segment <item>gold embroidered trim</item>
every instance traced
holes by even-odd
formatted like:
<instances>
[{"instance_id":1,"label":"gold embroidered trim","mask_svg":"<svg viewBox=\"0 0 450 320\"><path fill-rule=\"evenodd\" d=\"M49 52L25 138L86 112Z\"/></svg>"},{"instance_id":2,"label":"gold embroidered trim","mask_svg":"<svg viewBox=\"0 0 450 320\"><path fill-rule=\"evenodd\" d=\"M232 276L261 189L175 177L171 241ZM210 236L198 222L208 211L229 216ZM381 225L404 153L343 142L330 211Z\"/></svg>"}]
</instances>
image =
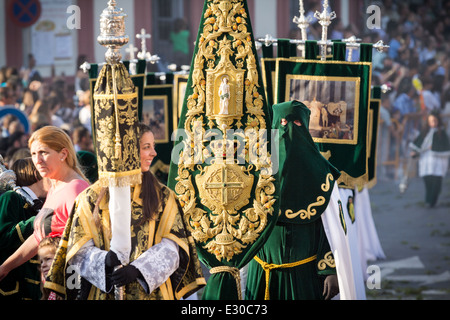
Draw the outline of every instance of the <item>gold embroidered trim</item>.
<instances>
[{"instance_id":1,"label":"gold embroidered trim","mask_svg":"<svg viewBox=\"0 0 450 320\"><path fill-rule=\"evenodd\" d=\"M123 64L112 65L106 65L102 70L96 83L93 96L94 100L93 117L95 125L95 131L97 158L99 170L99 179L102 186L124 186L141 183L140 160L138 147L137 133L135 129L135 125L138 120L138 93L126 69Z\"/></svg>"},{"instance_id":2,"label":"gold embroidered trim","mask_svg":"<svg viewBox=\"0 0 450 320\"><path fill-rule=\"evenodd\" d=\"M27 278L25 278L25 281L32 284L36 285L40 285L41 282L39 281Z\"/></svg>"},{"instance_id":3,"label":"gold embroidered trim","mask_svg":"<svg viewBox=\"0 0 450 320\"><path fill-rule=\"evenodd\" d=\"M318 263L318 269L321 271L325 270L327 266L331 267L332 268L336 268L335 261L333 257L332 253L330 250L324 257L324 259L321 259Z\"/></svg>"},{"instance_id":4,"label":"gold embroidered trim","mask_svg":"<svg viewBox=\"0 0 450 320\"><path fill-rule=\"evenodd\" d=\"M347 189L353 189L356 187L360 186L364 186L367 184L368 180L368 164L366 160L366 173L359 177L353 177L344 171L341 171L341 175L337 182L338 183L340 187Z\"/></svg>"},{"instance_id":5,"label":"gold embroidered trim","mask_svg":"<svg viewBox=\"0 0 450 320\"><path fill-rule=\"evenodd\" d=\"M21 230L19 224L17 224L16 227L15 227L19 237L19 238L22 243L26 240L24 238Z\"/></svg>"},{"instance_id":6,"label":"gold embroidered trim","mask_svg":"<svg viewBox=\"0 0 450 320\"><path fill-rule=\"evenodd\" d=\"M110 172L99 172L99 184L103 187L121 187L133 185L137 185L142 183L142 174L141 170L134 170L129 172L116 172L118 173Z\"/></svg>"},{"instance_id":7,"label":"gold embroidered trim","mask_svg":"<svg viewBox=\"0 0 450 320\"><path fill-rule=\"evenodd\" d=\"M14 294L18 292L19 290L19 282L16 282L16 286L15 289L12 290L8 292L6 292L0 289L0 295L5 296L13 295Z\"/></svg>"},{"instance_id":8,"label":"gold embroidered trim","mask_svg":"<svg viewBox=\"0 0 450 320\"><path fill-rule=\"evenodd\" d=\"M309 205L307 209L308 210L303 209L298 211L299 212L294 213L293 210L289 209L285 211L285 216L289 219L293 219L297 217L298 215L303 220L310 219L317 214L317 210L313 207L319 207L325 204L326 200L324 196L321 196L317 197L316 202ZM328 192L330 189L331 185L331 181L334 181L334 178L332 174L328 174L325 183L321 185L321 188L323 192Z\"/></svg>"}]
</instances>

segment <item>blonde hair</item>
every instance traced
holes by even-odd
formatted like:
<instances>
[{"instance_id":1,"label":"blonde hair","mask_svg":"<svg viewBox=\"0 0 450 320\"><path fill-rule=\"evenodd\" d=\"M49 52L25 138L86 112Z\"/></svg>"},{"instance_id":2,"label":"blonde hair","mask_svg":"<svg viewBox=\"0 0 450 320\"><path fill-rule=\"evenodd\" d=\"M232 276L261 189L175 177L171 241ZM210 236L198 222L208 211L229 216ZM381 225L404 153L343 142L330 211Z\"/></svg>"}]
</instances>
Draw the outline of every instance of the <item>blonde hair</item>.
<instances>
[{"instance_id":1,"label":"blonde hair","mask_svg":"<svg viewBox=\"0 0 450 320\"><path fill-rule=\"evenodd\" d=\"M50 236L41 240L39 244L38 249L41 249L48 246L53 248L53 249L57 250L61 239L60 237L50 237Z\"/></svg>"},{"instance_id":2,"label":"blonde hair","mask_svg":"<svg viewBox=\"0 0 450 320\"><path fill-rule=\"evenodd\" d=\"M68 152L67 156L65 160L68 166L81 176L82 176L84 180L88 181L82 171L75 151L74 146L70 137L63 129L53 126L45 126L32 134L29 140L29 146L30 150L33 142L38 141L44 144L53 150L57 152L61 152L65 148Z\"/></svg>"},{"instance_id":3,"label":"blonde hair","mask_svg":"<svg viewBox=\"0 0 450 320\"><path fill-rule=\"evenodd\" d=\"M40 250L45 247L50 247L56 255L57 250L59 246L61 239L61 237L53 237L49 236L41 240L38 247L38 256L39 254L39 250ZM41 293L42 292L41 300L48 300L51 292L51 290L47 288L44 288L44 282L40 282ZM61 296L56 295L56 300L63 300Z\"/></svg>"}]
</instances>

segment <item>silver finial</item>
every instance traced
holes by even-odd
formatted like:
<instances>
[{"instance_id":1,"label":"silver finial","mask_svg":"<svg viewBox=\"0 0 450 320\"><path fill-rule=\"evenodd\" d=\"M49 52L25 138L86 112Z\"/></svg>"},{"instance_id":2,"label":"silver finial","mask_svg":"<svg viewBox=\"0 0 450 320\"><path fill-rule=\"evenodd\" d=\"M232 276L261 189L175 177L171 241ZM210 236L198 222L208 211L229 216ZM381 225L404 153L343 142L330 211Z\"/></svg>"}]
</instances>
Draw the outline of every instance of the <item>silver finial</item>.
<instances>
[{"instance_id":1,"label":"silver finial","mask_svg":"<svg viewBox=\"0 0 450 320\"><path fill-rule=\"evenodd\" d=\"M348 52L347 61L352 61L353 57L353 51L357 49L357 46L354 46L362 40L357 38L354 35L350 37L342 40L345 44L346 42Z\"/></svg>"},{"instance_id":2,"label":"silver finial","mask_svg":"<svg viewBox=\"0 0 450 320\"><path fill-rule=\"evenodd\" d=\"M385 45L383 41L381 40L378 41L378 42L373 45L373 49L374 48L379 52L381 53L390 47L389 45Z\"/></svg>"},{"instance_id":3,"label":"silver finial","mask_svg":"<svg viewBox=\"0 0 450 320\"><path fill-rule=\"evenodd\" d=\"M127 15L123 13L123 9L116 9L116 0L109 0L107 9L104 9L100 17L100 34L97 39L98 43L108 48L105 57L107 62L112 65L119 63L122 57L120 51L121 48L128 43L129 37L125 33L125 18Z\"/></svg>"},{"instance_id":4,"label":"silver finial","mask_svg":"<svg viewBox=\"0 0 450 320\"><path fill-rule=\"evenodd\" d=\"M295 16L293 20L294 23L301 29L302 39L302 40L306 41L307 39L307 30L309 26L312 21L311 17L307 16L305 16L305 11L304 7L303 0L299 0L299 11L300 15L299 17Z\"/></svg>"},{"instance_id":5,"label":"silver finial","mask_svg":"<svg viewBox=\"0 0 450 320\"><path fill-rule=\"evenodd\" d=\"M317 18L319 23L322 27L322 40L320 41L321 47L321 58L322 60L326 60L327 47L328 38L327 40L328 34L328 28L330 25L332 20L333 20L337 17L335 12L334 11L330 13L328 11L329 3L328 5L328 0L324 0L323 6L323 10L322 12L316 11L315 16L316 20Z\"/></svg>"},{"instance_id":6,"label":"silver finial","mask_svg":"<svg viewBox=\"0 0 450 320\"><path fill-rule=\"evenodd\" d=\"M81 70L85 73L87 73L91 68L91 64L89 64L86 60L80 67Z\"/></svg>"}]
</instances>

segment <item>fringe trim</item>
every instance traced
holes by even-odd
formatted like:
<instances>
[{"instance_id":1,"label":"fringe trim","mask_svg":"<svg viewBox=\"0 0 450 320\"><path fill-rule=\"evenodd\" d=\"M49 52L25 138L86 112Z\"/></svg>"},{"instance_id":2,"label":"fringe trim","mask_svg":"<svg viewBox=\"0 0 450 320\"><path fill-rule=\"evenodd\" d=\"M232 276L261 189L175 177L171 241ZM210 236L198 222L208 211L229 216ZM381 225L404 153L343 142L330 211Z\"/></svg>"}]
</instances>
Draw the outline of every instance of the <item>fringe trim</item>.
<instances>
[{"instance_id":1,"label":"fringe trim","mask_svg":"<svg viewBox=\"0 0 450 320\"><path fill-rule=\"evenodd\" d=\"M111 172L99 172L99 183L101 187L123 187L135 185L142 184L142 173L140 169L139 170L135 170L127 172L121 172L117 173Z\"/></svg>"}]
</instances>

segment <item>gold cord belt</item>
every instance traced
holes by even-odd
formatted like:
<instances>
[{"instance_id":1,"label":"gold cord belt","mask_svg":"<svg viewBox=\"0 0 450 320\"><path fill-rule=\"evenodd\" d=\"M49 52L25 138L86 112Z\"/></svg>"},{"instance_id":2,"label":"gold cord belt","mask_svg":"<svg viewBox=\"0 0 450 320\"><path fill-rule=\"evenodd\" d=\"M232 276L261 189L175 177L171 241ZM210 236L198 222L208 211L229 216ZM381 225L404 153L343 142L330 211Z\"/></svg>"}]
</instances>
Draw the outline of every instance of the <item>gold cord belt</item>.
<instances>
[{"instance_id":1,"label":"gold cord belt","mask_svg":"<svg viewBox=\"0 0 450 320\"><path fill-rule=\"evenodd\" d=\"M210 268L210 273L213 274L222 272L226 272L230 273L233 277L235 279L237 288L238 300L242 300L241 282L240 273L239 269L227 266L218 266L220 267L215 267L211 269Z\"/></svg>"},{"instance_id":2,"label":"gold cord belt","mask_svg":"<svg viewBox=\"0 0 450 320\"><path fill-rule=\"evenodd\" d=\"M317 259L317 255L308 258L297 262L290 263L279 265L273 264L269 264L261 260L259 257L255 256L254 258L261 266L265 272L266 287L265 290L265 300L270 300L269 289L270 271L276 269L292 268L295 267L311 262Z\"/></svg>"}]
</instances>

